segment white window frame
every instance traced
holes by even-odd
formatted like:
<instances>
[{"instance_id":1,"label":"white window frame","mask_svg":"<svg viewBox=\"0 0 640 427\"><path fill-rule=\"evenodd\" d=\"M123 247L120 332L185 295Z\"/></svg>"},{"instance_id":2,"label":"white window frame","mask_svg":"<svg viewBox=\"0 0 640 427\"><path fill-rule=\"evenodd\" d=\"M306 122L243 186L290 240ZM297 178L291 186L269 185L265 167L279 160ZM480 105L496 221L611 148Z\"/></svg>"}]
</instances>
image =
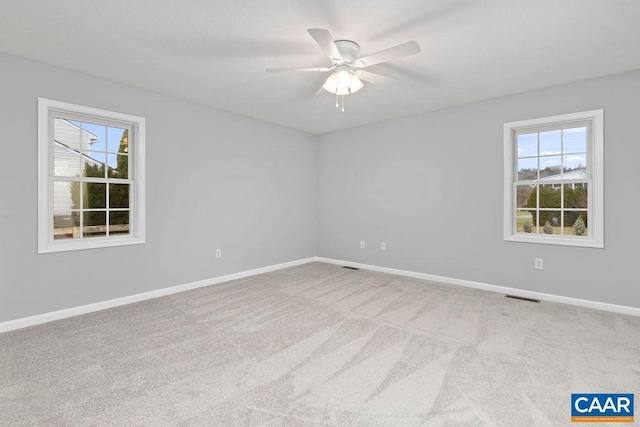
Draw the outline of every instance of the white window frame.
<instances>
[{"instance_id":1,"label":"white window frame","mask_svg":"<svg viewBox=\"0 0 640 427\"><path fill-rule=\"evenodd\" d=\"M589 111L504 123L504 241L600 248L604 248L604 175L603 171L604 119L604 110L594 110ZM587 141L587 177L589 192L588 199L589 236L550 236L543 234L534 234L516 233L517 221L516 217L517 153L515 137L516 132L530 128L532 132L539 131L544 127L565 126L574 122L586 122L590 122L591 127L590 136Z\"/></svg>"},{"instance_id":2,"label":"white window frame","mask_svg":"<svg viewBox=\"0 0 640 427\"><path fill-rule=\"evenodd\" d=\"M43 98L38 98L38 254L139 244L145 243L145 118L121 113ZM55 112L85 117L87 121L95 120L99 121L118 122L128 126L133 130L133 135L129 135L130 145L129 155L131 158L130 175L132 196L130 206L130 235L53 240L53 184L54 176L51 155L53 132L50 117Z\"/></svg>"}]
</instances>

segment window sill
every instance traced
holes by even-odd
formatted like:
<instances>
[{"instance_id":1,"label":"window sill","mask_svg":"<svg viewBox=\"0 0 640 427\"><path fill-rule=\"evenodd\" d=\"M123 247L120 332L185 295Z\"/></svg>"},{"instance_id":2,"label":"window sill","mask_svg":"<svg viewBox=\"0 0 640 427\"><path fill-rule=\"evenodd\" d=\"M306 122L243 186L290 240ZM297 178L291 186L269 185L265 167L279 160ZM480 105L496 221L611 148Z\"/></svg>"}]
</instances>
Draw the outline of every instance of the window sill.
<instances>
[{"instance_id":1,"label":"window sill","mask_svg":"<svg viewBox=\"0 0 640 427\"><path fill-rule=\"evenodd\" d=\"M603 242L592 238L570 237L545 237L538 235L530 236L514 235L505 236L504 241L513 242L541 244L580 247L593 248L604 248Z\"/></svg>"},{"instance_id":2,"label":"window sill","mask_svg":"<svg viewBox=\"0 0 640 427\"><path fill-rule=\"evenodd\" d=\"M38 254L72 251L103 248L123 246L142 244L145 244L145 239L141 238L127 237L113 237L109 238L93 238L80 241L69 240L63 241L48 242L44 244L40 244L38 250Z\"/></svg>"}]
</instances>

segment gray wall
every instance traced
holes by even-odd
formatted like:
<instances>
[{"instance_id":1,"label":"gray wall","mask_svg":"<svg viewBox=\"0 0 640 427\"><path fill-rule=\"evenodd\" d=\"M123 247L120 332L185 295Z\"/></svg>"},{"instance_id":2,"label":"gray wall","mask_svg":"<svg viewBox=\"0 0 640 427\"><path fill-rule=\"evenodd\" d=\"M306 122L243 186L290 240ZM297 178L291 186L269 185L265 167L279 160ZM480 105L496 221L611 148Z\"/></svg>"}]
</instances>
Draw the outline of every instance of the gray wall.
<instances>
[{"instance_id":1,"label":"gray wall","mask_svg":"<svg viewBox=\"0 0 640 427\"><path fill-rule=\"evenodd\" d=\"M640 193L638 189L638 167L640 160L640 71L547 89L322 135L318 145L318 251L321 256L584 299L640 307L638 260ZM605 110L605 250L507 242L503 242L503 126L505 122L601 108ZM544 258L544 270L533 270L534 257ZM381 241L387 242L387 252L380 251ZM366 249L359 249L359 240L366 240Z\"/></svg>"},{"instance_id":2,"label":"gray wall","mask_svg":"<svg viewBox=\"0 0 640 427\"><path fill-rule=\"evenodd\" d=\"M70 71L0 54L0 127L2 131L0 179L0 322L111 299L316 255L567 296L640 307L635 246L640 234L636 218L640 208L636 167L640 154L640 97L640 72L628 73L337 132L315 136ZM37 255L37 100L39 96L147 117L147 241L145 245ZM502 128L503 122L601 108L605 109L605 250L503 242L502 225ZM533 257L544 257L545 270L533 270ZM214 259L215 248L223 248L223 259ZM388 242L387 252L379 251L380 241ZM368 242L365 249L358 248L360 239Z\"/></svg>"},{"instance_id":3,"label":"gray wall","mask_svg":"<svg viewBox=\"0 0 640 427\"><path fill-rule=\"evenodd\" d=\"M0 53L0 127L2 131L0 179L0 322L130 295L316 255L316 140L311 135L81 74L6 55ZM143 116L147 118L147 243L143 245L37 255L37 96ZM223 258L215 259L215 248L222 248Z\"/></svg>"}]
</instances>

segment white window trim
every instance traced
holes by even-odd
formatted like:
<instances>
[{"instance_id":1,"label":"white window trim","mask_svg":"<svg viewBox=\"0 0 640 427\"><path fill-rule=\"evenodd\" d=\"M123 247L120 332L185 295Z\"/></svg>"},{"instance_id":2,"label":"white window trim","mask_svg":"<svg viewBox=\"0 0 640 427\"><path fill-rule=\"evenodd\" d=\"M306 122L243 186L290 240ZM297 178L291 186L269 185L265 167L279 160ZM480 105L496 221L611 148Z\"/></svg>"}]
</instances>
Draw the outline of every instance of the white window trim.
<instances>
[{"instance_id":1,"label":"white window trim","mask_svg":"<svg viewBox=\"0 0 640 427\"><path fill-rule=\"evenodd\" d=\"M600 248L604 248L604 175L603 171L604 141L604 113L602 109L513 122L504 124L504 241ZM592 145L586 148L590 155L588 160L591 171L591 178L589 186L589 237L577 237L573 236L551 237L538 234L534 235L520 234L516 233L516 223L515 205L516 191L514 187L516 152L514 148L514 133L518 130L556 124L560 124L575 121L591 121Z\"/></svg>"},{"instance_id":2,"label":"white window trim","mask_svg":"<svg viewBox=\"0 0 640 427\"><path fill-rule=\"evenodd\" d=\"M139 244L145 243L145 118L141 117L73 104L38 97L38 254ZM134 136L135 140L132 142L134 177L133 187L132 234L128 236L100 237L95 237L88 239L53 240L53 209L50 196L50 143L49 112L53 109L83 115L130 123L135 129Z\"/></svg>"}]
</instances>

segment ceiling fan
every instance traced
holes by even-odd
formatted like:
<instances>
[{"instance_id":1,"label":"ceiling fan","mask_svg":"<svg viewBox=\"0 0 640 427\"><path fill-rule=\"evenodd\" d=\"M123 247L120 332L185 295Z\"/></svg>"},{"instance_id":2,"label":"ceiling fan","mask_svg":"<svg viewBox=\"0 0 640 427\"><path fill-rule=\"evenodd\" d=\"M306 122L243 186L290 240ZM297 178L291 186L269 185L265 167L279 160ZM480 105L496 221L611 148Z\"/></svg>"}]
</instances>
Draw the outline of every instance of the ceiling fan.
<instances>
[{"instance_id":1,"label":"ceiling fan","mask_svg":"<svg viewBox=\"0 0 640 427\"><path fill-rule=\"evenodd\" d=\"M334 40L328 30L322 29L309 29L307 30L331 61L331 67L299 68L268 68L267 72L275 73L280 72L332 72L322 87L326 91L336 95L336 107L340 107L339 101L342 100L342 111L344 111L344 95L355 93L363 87L362 80L374 83L379 83L390 79L366 70L367 67L389 61L419 53L420 48L417 42L412 40L390 48L385 49L357 59L360 47L356 42L349 40Z\"/></svg>"}]
</instances>

